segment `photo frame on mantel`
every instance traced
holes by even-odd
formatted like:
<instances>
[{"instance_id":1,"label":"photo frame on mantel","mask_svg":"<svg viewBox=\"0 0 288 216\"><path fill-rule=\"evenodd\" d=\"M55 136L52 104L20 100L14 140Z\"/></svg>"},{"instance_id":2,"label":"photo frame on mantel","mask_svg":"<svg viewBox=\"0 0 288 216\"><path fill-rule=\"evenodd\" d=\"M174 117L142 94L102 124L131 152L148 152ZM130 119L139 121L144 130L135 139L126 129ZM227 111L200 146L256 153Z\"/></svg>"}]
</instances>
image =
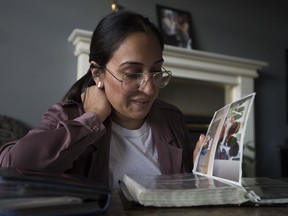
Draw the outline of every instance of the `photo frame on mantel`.
<instances>
[{"instance_id":1,"label":"photo frame on mantel","mask_svg":"<svg viewBox=\"0 0 288 216\"><path fill-rule=\"evenodd\" d=\"M184 48L189 49L195 49L195 42L193 38L193 28L192 23L191 16L190 12L172 8L160 5L156 5L157 12L158 24L160 30L163 36L164 42L165 44Z\"/></svg>"}]
</instances>

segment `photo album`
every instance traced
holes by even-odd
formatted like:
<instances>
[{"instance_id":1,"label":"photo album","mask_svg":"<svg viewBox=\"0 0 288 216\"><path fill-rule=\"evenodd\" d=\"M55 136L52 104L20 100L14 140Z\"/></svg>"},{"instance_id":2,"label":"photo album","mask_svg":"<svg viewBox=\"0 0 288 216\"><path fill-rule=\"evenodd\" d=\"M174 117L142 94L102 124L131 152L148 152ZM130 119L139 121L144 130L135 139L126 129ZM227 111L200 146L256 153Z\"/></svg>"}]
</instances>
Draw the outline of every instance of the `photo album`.
<instances>
[{"instance_id":1,"label":"photo album","mask_svg":"<svg viewBox=\"0 0 288 216\"><path fill-rule=\"evenodd\" d=\"M91 180L79 176L57 173L48 173L22 169L0 167L0 215L27 215L31 216L35 215L39 216L44 215L46 216L51 215L102 215L107 212L111 198L111 192L103 186L98 184Z\"/></svg>"},{"instance_id":2,"label":"photo album","mask_svg":"<svg viewBox=\"0 0 288 216\"><path fill-rule=\"evenodd\" d=\"M244 140L246 127L250 111L254 101L255 92L227 105L215 112L207 130L204 142L195 160L193 170L189 173L154 175L138 175L130 173L125 174L122 181L119 184L126 198L131 201L139 203L144 206L171 207L214 205L240 205L249 204L256 205L278 203L288 203L288 183L278 180L267 178L242 178L242 164ZM261 189L266 187L266 192ZM267 194L267 188L270 188Z\"/></svg>"}]
</instances>

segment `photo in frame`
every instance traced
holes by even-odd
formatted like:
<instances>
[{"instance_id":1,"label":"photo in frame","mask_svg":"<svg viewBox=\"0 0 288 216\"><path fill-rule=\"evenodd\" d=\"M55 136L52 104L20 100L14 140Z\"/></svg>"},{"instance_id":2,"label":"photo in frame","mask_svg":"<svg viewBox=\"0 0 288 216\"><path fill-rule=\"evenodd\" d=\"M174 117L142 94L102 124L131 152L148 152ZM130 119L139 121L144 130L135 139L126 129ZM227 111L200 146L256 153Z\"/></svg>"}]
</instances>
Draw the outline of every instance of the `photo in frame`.
<instances>
[{"instance_id":1,"label":"photo in frame","mask_svg":"<svg viewBox=\"0 0 288 216\"><path fill-rule=\"evenodd\" d=\"M157 12L158 24L160 30L163 36L164 42L165 44L184 48L191 49L195 49L195 42L193 39L193 30L192 25L191 16L189 12L164 6L158 5L156 5Z\"/></svg>"}]
</instances>

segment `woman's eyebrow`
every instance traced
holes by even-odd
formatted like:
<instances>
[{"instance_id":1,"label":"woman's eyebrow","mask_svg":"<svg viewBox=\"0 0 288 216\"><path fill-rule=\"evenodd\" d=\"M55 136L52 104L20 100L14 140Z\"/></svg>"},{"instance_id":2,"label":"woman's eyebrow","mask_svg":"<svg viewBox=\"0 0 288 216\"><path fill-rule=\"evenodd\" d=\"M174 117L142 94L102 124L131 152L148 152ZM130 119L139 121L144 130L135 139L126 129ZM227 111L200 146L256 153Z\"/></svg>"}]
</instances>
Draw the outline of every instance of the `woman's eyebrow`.
<instances>
[{"instance_id":1,"label":"woman's eyebrow","mask_svg":"<svg viewBox=\"0 0 288 216\"><path fill-rule=\"evenodd\" d=\"M143 66L144 64L140 62L132 61L126 61L122 63L121 62L120 67L126 65L134 65ZM161 60L157 60L155 63L154 61L154 64L163 63L164 61L164 59L159 59Z\"/></svg>"},{"instance_id":2,"label":"woman's eyebrow","mask_svg":"<svg viewBox=\"0 0 288 216\"><path fill-rule=\"evenodd\" d=\"M131 61L127 61L120 64L120 68L121 66L130 65L138 65L142 66L143 64L143 63Z\"/></svg>"}]
</instances>

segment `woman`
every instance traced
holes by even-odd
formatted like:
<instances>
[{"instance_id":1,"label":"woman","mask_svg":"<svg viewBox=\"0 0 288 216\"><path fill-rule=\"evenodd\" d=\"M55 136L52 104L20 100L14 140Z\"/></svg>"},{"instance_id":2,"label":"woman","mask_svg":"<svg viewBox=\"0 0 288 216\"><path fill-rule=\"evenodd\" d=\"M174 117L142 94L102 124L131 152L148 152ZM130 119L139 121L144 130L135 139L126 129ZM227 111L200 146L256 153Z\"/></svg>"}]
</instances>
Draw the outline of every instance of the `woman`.
<instances>
[{"instance_id":1,"label":"woman","mask_svg":"<svg viewBox=\"0 0 288 216\"><path fill-rule=\"evenodd\" d=\"M45 113L39 126L31 131L20 140L8 143L0 150L0 163L2 167L12 167L52 172L70 173L83 176L94 180L106 186L117 187L117 183L124 173L159 174L170 173L191 172L193 163L192 156L192 150L181 112L175 107L156 99L160 89L169 83L171 73L163 68L163 42L160 34L156 27L146 18L131 12L121 11L109 15L100 21L93 34L90 49L90 68L86 75L76 82L68 92L61 103L57 103Z\"/></svg>"}]
</instances>

